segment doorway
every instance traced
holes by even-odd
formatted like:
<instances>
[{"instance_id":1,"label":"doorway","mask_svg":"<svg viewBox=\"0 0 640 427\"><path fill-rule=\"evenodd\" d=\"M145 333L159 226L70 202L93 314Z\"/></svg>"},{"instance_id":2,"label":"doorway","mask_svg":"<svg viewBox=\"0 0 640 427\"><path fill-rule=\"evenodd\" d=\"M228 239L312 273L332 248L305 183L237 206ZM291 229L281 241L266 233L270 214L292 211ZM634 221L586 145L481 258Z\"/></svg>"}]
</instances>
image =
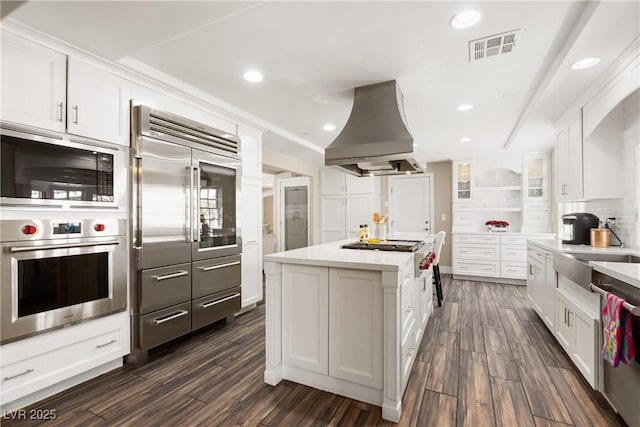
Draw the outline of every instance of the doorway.
<instances>
[{"instance_id":1,"label":"doorway","mask_svg":"<svg viewBox=\"0 0 640 427\"><path fill-rule=\"evenodd\" d=\"M432 233L432 220L434 216L434 206L433 173L428 174L399 176L390 176L388 179L388 203L390 224L390 231L392 235L399 233Z\"/></svg>"},{"instance_id":2,"label":"doorway","mask_svg":"<svg viewBox=\"0 0 640 427\"><path fill-rule=\"evenodd\" d=\"M310 241L309 213L310 203L310 179L307 177L296 177L278 181L278 200L279 204L278 209L279 224L278 231L278 251L283 251L295 249L308 246Z\"/></svg>"}]
</instances>

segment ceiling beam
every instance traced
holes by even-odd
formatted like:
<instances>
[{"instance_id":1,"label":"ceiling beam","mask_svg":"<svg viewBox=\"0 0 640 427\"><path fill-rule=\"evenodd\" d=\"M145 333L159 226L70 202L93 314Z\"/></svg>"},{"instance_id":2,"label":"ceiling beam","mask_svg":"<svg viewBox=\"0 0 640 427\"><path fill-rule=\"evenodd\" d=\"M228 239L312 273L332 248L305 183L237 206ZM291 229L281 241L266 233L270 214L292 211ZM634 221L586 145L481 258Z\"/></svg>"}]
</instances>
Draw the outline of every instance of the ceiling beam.
<instances>
[{"instance_id":1,"label":"ceiling beam","mask_svg":"<svg viewBox=\"0 0 640 427\"><path fill-rule=\"evenodd\" d=\"M504 144L504 148L507 149L513 144L515 138L526 120L549 84L553 77L593 14L600 1L575 2L578 16L572 22L567 22L565 28L569 28L568 34L562 39L567 32L559 33L554 46L549 52L544 63L535 79L533 84L527 95L524 107L520 113Z\"/></svg>"}]
</instances>

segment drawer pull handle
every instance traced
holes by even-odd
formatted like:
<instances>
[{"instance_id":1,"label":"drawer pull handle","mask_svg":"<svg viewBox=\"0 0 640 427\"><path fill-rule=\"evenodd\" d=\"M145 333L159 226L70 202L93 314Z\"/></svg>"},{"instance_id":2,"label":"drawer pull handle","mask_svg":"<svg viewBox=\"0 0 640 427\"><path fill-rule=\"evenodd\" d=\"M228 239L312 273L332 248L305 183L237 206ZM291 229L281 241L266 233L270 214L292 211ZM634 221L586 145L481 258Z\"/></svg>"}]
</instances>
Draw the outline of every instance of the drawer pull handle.
<instances>
[{"instance_id":1,"label":"drawer pull handle","mask_svg":"<svg viewBox=\"0 0 640 427\"><path fill-rule=\"evenodd\" d=\"M28 374L34 372L34 369L28 369L23 372L10 376L8 376L4 377L3 381L7 381L23 376Z\"/></svg>"},{"instance_id":2,"label":"drawer pull handle","mask_svg":"<svg viewBox=\"0 0 640 427\"><path fill-rule=\"evenodd\" d=\"M182 270L177 272L169 274L163 275L158 275L150 276L157 282L165 280L189 275L188 271Z\"/></svg>"},{"instance_id":3,"label":"drawer pull handle","mask_svg":"<svg viewBox=\"0 0 640 427\"><path fill-rule=\"evenodd\" d=\"M96 348L102 348L108 346L117 342L117 340L113 339L108 342L101 344L96 345Z\"/></svg>"},{"instance_id":4,"label":"drawer pull handle","mask_svg":"<svg viewBox=\"0 0 640 427\"><path fill-rule=\"evenodd\" d=\"M226 301L236 298L240 296L240 293L235 293L231 295L217 300L216 300L205 303L199 304L199 308L204 309L208 308Z\"/></svg>"},{"instance_id":5,"label":"drawer pull handle","mask_svg":"<svg viewBox=\"0 0 640 427\"><path fill-rule=\"evenodd\" d=\"M222 264L203 267L198 267L198 269L204 272L232 266L236 265L240 265L240 261L236 261L234 262L233 262Z\"/></svg>"},{"instance_id":6,"label":"drawer pull handle","mask_svg":"<svg viewBox=\"0 0 640 427\"><path fill-rule=\"evenodd\" d=\"M179 311L173 314L163 318L157 319L151 319L150 321L153 325L158 326L162 324L171 320L173 320L186 315L189 313L187 310L179 310Z\"/></svg>"}]
</instances>

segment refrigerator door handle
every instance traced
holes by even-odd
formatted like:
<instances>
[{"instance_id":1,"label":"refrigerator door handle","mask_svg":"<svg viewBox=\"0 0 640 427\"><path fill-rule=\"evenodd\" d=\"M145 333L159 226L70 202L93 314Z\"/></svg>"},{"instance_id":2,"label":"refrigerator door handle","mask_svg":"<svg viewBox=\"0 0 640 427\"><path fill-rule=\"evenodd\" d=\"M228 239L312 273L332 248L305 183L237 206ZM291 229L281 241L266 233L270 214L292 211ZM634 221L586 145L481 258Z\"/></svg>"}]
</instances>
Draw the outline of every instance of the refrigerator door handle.
<instances>
[{"instance_id":1,"label":"refrigerator door handle","mask_svg":"<svg viewBox=\"0 0 640 427\"><path fill-rule=\"evenodd\" d=\"M195 185L192 184L193 197L193 210L192 212L193 216L192 227L191 227L193 235L192 242L201 242L200 225L200 218L198 214L199 209L200 195L200 168L197 166L193 167L192 180L195 174Z\"/></svg>"}]
</instances>

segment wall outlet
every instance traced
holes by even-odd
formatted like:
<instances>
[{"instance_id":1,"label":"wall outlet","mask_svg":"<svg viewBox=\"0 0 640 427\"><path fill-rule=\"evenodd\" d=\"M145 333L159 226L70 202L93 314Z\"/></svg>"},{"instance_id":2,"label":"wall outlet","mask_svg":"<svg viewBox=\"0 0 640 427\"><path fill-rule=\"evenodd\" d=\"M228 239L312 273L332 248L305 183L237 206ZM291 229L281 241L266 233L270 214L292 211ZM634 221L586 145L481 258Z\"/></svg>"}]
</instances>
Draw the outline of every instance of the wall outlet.
<instances>
[{"instance_id":1,"label":"wall outlet","mask_svg":"<svg viewBox=\"0 0 640 427\"><path fill-rule=\"evenodd\" d=\"M446 220L446 214L441 214L441 221L445 222Z\"/></svg>"}]
</instances>

